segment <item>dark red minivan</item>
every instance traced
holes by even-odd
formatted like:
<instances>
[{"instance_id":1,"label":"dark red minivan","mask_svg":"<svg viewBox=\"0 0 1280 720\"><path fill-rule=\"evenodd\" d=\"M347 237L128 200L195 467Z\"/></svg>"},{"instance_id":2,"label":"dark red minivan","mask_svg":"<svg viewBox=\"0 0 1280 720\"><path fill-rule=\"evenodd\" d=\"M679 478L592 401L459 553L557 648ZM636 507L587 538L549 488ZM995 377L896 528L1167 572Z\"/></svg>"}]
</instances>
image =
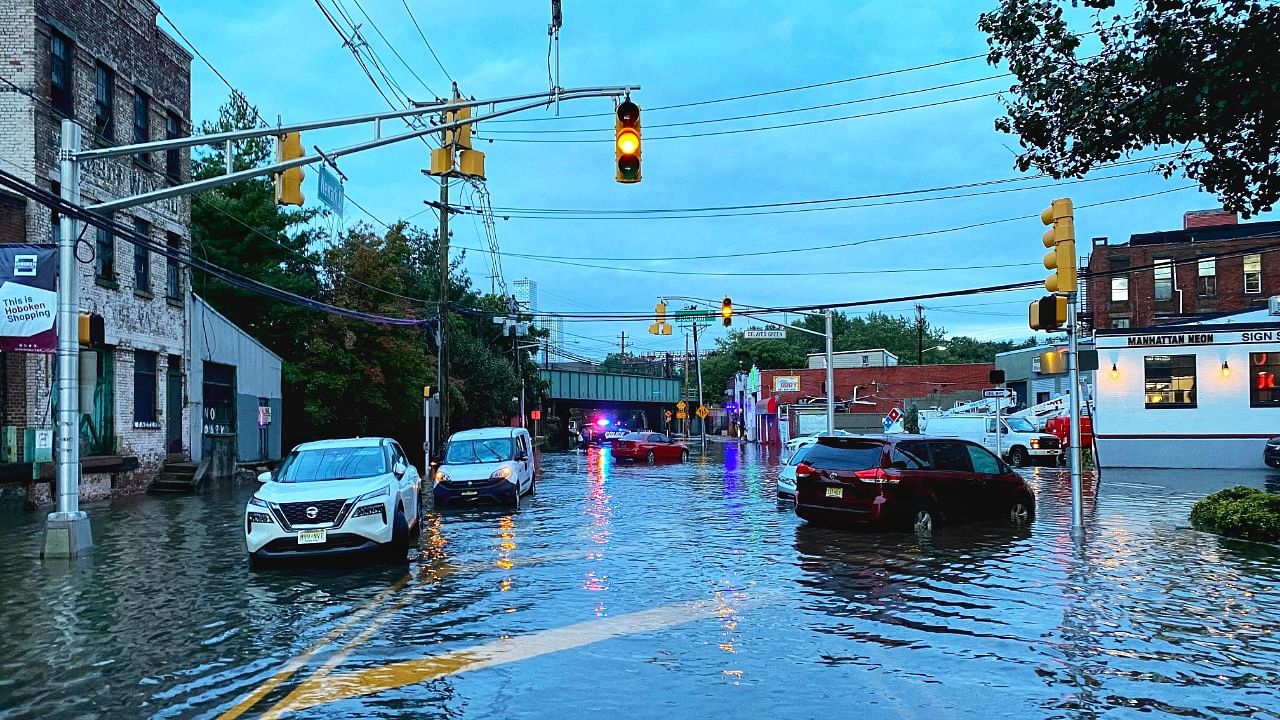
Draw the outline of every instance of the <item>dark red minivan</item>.
<instances>
[{"instance_id":1,"label":"dark red minivan","mask_svg":"<svg viewBox=\"0 0 1280 720\"><path fill-rule=\"evenodd\" d=\"M917 532L928 533L941 524L972 518L1002 518L1020 525L1034 519L1035 496L1023 478L981 445L961 439L892 434L888 435L842 436L820 437L797 468L796 514L807 521L846 525L870 525L914 528Z\"/></svg>"}]
</instances>

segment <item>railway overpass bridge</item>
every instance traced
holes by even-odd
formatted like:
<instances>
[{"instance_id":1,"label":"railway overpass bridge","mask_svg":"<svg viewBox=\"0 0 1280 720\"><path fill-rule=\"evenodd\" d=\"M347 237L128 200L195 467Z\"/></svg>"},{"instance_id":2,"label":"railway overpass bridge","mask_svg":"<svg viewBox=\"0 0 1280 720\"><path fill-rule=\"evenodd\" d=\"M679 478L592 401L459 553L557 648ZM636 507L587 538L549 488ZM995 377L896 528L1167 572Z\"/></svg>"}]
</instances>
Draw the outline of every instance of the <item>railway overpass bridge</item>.
<instances>
[{"instance_id":1,"label":"railway overpass bridge","mask_svg":"<svg viewBox=\"0 0 1280 720\"><path fill-rule=\"evenodd\" d=\"M556 370L542 369L539 374L548 387L546 407L549 415L561 418L562 427L567 427L571 411L576 408L586 413L597 411L611 412L618 416L629 416L635 412L643 413L648 428L658 430L665 428L663 410L675 411L675 404L680 401L683 382L678 379L571 370Z\"/></svg>"}]
</instances>

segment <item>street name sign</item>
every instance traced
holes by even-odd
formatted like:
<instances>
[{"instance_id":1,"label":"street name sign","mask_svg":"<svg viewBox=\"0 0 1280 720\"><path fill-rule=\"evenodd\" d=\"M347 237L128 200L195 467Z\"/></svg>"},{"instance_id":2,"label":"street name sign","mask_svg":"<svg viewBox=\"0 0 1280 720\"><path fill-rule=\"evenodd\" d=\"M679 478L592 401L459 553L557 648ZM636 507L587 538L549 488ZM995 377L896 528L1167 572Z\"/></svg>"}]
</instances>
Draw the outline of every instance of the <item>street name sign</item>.
<instances>
[{"instance_id":1,"label":"street name sign","mask_svg":"<svg viewBox=\"0 0 1280 720\"><path fill-rule=\"evenodd\" d=\"M339 179L326 168L322 166L318 174L318 197L340 217L343 213L344 189Z\"/></svg>"},{"instance_id":2,"label":"street name sign","mask_svg":"<svg viewBox=\"0 0 1280 720\"><path fill-rule=\"evenodd\" d=\"M785 330L777 329L751 329L744 332L744 339L785 339L786 335Z\"/></svg>"},{"instance_id":3,"label":"street name sign","mask_svg":"<svg viewBox=\"0 0 1280 720\"><path fill-rule=\"evenodd\" d=\"M982 391L983 399L992 398L1007 398L1012 396L1011 390L1005 388L989 388Z\"/></svg>"}]
</instances>

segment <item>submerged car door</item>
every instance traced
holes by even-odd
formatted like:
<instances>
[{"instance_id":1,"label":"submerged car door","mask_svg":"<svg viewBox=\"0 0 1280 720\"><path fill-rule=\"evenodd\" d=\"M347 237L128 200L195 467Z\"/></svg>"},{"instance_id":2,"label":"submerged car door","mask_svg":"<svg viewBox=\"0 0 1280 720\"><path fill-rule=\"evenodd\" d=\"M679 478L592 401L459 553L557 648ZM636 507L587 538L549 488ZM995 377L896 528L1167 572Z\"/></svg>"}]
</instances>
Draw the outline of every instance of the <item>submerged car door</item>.
<instances>
[{"instance_id":1,"label":"submerged car door","mask_svg":"<svg viewBox=\"0 0 1280 720\"><path fill-rule=\"evenodd\" d=\"M670 461L678 460L680 456L680 448L671 441L668 436L661 434L649 434L649 441L654 444L654 449L656 457L661 460Z\"/></svg>"},{"instance_id":2,"label":"submerged car door","mask_svg":"<svg viewBox=\"0 0 1280 720\"><path fill-rule=\"evenodd\" d=\"M412 467L403 451L397 443L393 442L390 445L393 469L398 466L404 468L405 472L396 479L396 487L400 502L404 508L406 517L412 522L417 512L417 485L416 471Z\"/></svg>"},{"instance_id":3,"label":"submerged car door","mask_svg":"<svg viewBox=\"0 0 1280 720\"><path fill-rule=\"evenodd\" d=\"M524 492L532 486L533 470L532 448L530 447L529 436L524 433L518 433L515 445L517 456L523 455L523 460L518 460L519 466L518 491Z\"/></svg>"},{"instance_id":4,"label":"submerged car door","mask_svg":"<svg viewBox=\"0 0 1280 720\"><path fill-rule=\"evenodd\" d=\"M977 503L973 497L976 490L973 480L972 464L968 451L968 443L960 440L928 440L931 458L930 471L926 473L927 478L926 485L932 490L940 505L939 509L945 516L958 517L970 515Z\"/></svg>"},{"instance_id":5,"label":"submerged car door","mask_svg":"<svg viewBox=\"0 0 1280 720\"><path fill-rule=\"evenodd\" d=\"M1003 464L990 452L976 445L967 445L974 473L973 513L981 515L991 514L994 507L1004 507L997 503L998 496L1004 494L1000 479Z\"/></svg>"}]
</instances>

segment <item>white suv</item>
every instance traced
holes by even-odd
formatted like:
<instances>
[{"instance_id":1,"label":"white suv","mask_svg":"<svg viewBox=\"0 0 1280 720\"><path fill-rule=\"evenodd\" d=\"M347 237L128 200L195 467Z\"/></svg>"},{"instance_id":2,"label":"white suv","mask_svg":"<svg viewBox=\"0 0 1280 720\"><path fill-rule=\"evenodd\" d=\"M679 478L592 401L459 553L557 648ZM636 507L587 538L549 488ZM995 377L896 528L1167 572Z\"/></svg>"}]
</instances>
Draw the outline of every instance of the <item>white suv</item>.
<instances>
[{"instance_id":1,"label":"white suv","mask_svg":"<svg viewBox=\"0 0 1280 720\"><path fill-rule=\"evenodd\" d=\"M419 493L422 480L396 441L385 438L358 438L303 443L292 450L275 473L264 473L257 478L264 484L247 504L245 512L246 547L252 564L271 559L352 553L371 550L383 550L396 560L402 560L421 531Z\"/></svg>"}]
</instances>

